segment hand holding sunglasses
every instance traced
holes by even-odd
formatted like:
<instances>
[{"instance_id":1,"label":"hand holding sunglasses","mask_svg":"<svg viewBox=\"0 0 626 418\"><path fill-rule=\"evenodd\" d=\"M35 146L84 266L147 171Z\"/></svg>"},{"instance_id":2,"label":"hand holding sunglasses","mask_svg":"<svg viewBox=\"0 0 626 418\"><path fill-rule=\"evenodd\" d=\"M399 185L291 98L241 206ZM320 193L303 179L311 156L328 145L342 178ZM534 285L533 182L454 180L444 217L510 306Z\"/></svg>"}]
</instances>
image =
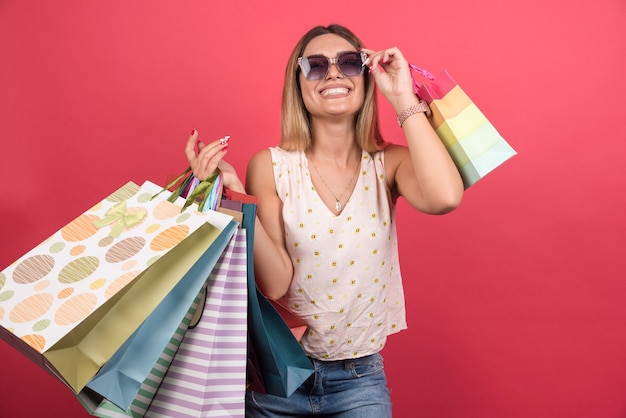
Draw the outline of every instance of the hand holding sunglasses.
<instances>
[{"instance_id":1,"label":"hand holding sunglasses","mask_svg":"<svg viewBox=\"0 0 626 418\"><path fill-rule=\"evenodd\" d=\"M409 65L401 52L396 46L385 50L375 51L363 48L361 51L367 54L367 64L373 76L380 91L394 107L403 105L399 103L394 103L402 96L410 97L414 102L415 96Z\"/></svg>"}]
</instances>

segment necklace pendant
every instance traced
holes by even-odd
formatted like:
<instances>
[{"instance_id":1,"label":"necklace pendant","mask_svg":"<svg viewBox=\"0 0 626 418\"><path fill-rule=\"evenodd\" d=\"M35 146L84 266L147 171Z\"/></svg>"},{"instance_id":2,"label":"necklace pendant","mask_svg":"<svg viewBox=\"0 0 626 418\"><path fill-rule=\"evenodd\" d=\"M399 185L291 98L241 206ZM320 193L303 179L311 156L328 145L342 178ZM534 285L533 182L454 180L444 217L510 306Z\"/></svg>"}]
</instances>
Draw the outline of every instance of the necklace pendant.
<instances>
[{"instance_id":1,"label":"necklace pendant","mask_svg":"<svg viewBox=\"0 0 626 418\"><path fill-rule=\"evenodd\" d=\"M337 212L340 212L342 207L342 206L339 200L336 200L335 207Z\"/></svg>"}]
</instances>

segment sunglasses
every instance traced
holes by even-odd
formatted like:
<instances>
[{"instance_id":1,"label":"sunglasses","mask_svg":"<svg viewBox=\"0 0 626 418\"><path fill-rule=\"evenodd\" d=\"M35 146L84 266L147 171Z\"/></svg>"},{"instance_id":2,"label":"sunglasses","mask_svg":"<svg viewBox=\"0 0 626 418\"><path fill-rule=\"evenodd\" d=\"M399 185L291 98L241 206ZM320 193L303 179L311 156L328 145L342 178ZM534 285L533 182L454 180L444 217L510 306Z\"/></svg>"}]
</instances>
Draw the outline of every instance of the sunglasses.
<instances>
[{"instance_id":1,"label":"sunglasses","mask_svg":"<svg viewBox=\"0 0 626 418\"><path fill-rule=\"evenodd\" d=\"M335 64L341 73L347 77L351 77L360 75L365 70L363 65L368 56L363 52L354 51L352 52L344 52L339 54L334 58L330 58L323 55L314 55L306 57L298 57L298 63L306 79L311 80L320 80L326 77L332 64Z\"/></svg>"}]
</instances>

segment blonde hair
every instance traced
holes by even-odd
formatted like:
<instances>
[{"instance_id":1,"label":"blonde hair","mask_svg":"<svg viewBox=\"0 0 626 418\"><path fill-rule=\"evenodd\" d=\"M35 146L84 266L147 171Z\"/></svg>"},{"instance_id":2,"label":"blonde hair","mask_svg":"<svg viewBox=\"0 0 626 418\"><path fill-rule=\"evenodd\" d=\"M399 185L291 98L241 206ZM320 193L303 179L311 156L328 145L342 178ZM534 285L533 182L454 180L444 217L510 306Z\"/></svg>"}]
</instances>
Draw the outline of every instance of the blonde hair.
<instances>
[{"instance_id":1,"label":"blonde hair","mask_svg":"<svg viewBox=\"0 0 626 418\"><path fill-rule=\"evenodd\" d=\"M311 40L318 36L325 34L335 34L346 40L357 49L364 46L354 33L340 25L334 24L326 27L322 26L317 26L308 31L297 43L289 58L286 69L282 100L282 129L281 148L288 150L306 151L312 144L312 139L309 115L302 98L299 76L300 69L297 61ZM379 127L376 86L368 71L364 71L365 98L363 105L356 116L355 127L355 138L360 147L367 152L373 152L380 151L387 145L382 137Z\"/></svg>"}]
</instances>

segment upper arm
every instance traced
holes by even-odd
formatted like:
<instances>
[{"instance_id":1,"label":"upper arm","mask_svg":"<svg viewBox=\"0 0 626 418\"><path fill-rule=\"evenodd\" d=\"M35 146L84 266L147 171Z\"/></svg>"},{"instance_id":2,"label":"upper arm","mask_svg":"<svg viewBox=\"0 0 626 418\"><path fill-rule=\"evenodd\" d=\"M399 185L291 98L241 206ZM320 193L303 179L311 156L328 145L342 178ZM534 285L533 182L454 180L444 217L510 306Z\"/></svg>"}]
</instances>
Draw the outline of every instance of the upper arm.
<instances>
[{"instance_id":1,"label":"upper arm","mask_svg":"<svg viewBox=\"0 0 626 418\"><path fill-rule=\"evenodd\" d=\"M270 150L262 150L251 159L248 165L246 180L246 188L249 193L259 198L259 203L257 209L257 222L255 226L254 251L254 265L256 280L260 290L270 299L279 299L286 293L293 277L293 265L286 249L283 218L282 213L282 202L278 196L274 179L274 173Z\"/></svg>"},{"instance_id":2,"label":"upper arm","mask_svg":"<svg viewBox=\"0 0 626 418\"><path fill-rule=\"evenodd\" d=\"M414 208L421 211L425 211L423 204L423 200L410 156L408 148L403 146L391 144L385 150L385 167L386 175L393 199L396 200L400 195Z\"/></svg>"},{"instance_id":3,"label":"upper arm","mask_svg":"<svg viewBox=\"0 0 626 418\"><path fill-rule=\"evenodd\" d=\"M431 161L421 163L419 167L415 166L408 147L397 145L390 145L385 151L385 169L393 198L397 199L400 195L416 210L429 214L442 214L454 209L458 204L458 194L455 187L451 187L449 183L443 180L446 176L447 167L437 164L433 165ZM458 172L454 168L454 174L458 176Z\"/></svg>"},{"instance_id":4,"label":"upper arm","mask_svg":"<svg viewBox=\"0 0 626 418\"><path fill-rule=\"evenodd\" d=\"M282 202L277 194L270 150L264 149L255 154L249 162L247 170L246 181L246 189L248 193L259 198L259 204L257 210L257 215L259 220L263 226L263 228L277 247L285 250L284 229L282 214Z\"/></svg>"}]
</instances>

